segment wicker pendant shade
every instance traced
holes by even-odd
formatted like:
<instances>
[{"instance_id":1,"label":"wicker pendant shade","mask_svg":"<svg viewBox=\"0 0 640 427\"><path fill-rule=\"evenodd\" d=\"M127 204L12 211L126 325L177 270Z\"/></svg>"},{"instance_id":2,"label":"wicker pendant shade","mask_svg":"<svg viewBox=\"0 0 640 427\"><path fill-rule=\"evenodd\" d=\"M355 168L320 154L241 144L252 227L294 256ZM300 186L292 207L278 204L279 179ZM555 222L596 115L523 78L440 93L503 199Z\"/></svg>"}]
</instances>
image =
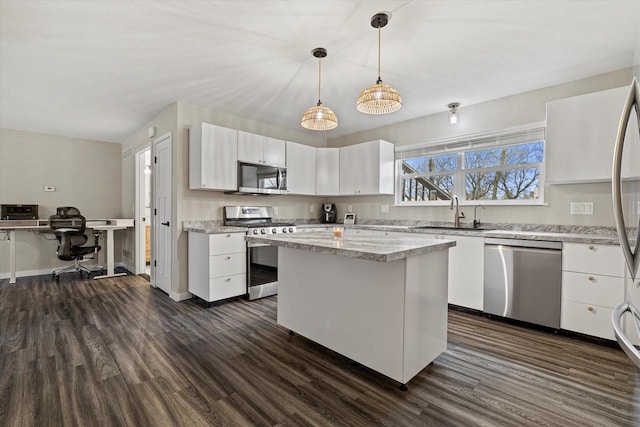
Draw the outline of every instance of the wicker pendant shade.
<instances>
[{"instance_id":1,"label":"wicker pendant shade","mask_svg":"<svg viewBox=\"0 0 640 427\"><path fill-rule=\"evenodd\" d=\"M327 56L327 51L323 48L317 48L312 51L312 55L319 60L318 96L317 105L306 110L302 116L301 121L301 126L307 129L319 131L330 130L336 128L338 124L337 116L335 114L330 108L324 106L320 100L321 78L321 59Z\"/></svg>"},{"instance_id":2,"label":"wicker pendant shade","mask_svg":"<svg viewBox=\"0 0 640 427\"><path fill-rule=\"evenodd\" d=\"M371 20L371 25L378 30L378 78L375 84L368 87L363 90L357 100L356 106L358 111L368 114L388 114L399 110L402 105L402 101L400 95L395 89L388 85L383 83L380 77L380 29L388 23L389 18L388 14L380 13L373 16Z\"/></svg>"},{"instance_id":3,"label":"wicker pendant shade","mask_svg":"<svg viewBox=\"0 0 640 427\"><path fill-rule=\"evenodd\" d=\"M317 105L306 110L301 119L301 126L310 130L330 130L336 128L338 123L336 115L330 108L326 107L320 103Z\"/></svg>"},{"instance_id":4,"label":"wicker pendant shade","mask_svg":"<svg viewBox=\"0 0 640 427\"><path fill-rule=\"evenodd\" d=\"M376 84L370 86L364 89L358 98L357 103L357 107L358 111L368 114L385 114L395 112L401 108L402 102L400 95L395 89L379 80Z\"/></svg>"}]
</instances>

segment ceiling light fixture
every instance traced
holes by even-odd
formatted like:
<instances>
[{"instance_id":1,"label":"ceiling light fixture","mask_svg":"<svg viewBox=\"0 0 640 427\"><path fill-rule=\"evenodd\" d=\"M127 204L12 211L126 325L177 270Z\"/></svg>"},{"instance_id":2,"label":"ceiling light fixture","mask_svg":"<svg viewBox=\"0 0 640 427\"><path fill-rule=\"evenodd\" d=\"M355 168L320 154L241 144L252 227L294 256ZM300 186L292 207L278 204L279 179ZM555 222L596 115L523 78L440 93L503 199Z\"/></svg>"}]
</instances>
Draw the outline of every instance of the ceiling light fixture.
<instances>
[{"instance_id":1,"label":"ceiling light fixture","mask_svg":"<svg viewBox=\"0 0 640 427\"><path fill-rule=\"evenodd\" d=\"M454 103L450 103L447 105L449 109L449 113L448 115L450 124L456 124L458 121L459 117L458 108L461 104L457 102L452 102Z\"/></svg>"},{"instance_id":2,"label":"ceiling light fixture","mask_svg":"<svg viewBox=\"0 0 640 427\"><path fill-rule=\"evenodd\" d=\"M380 76L380 38L381 28L387 25L390 17L385 13L378 13L371 18L371 26L378 29L378 78L375 84L364 89L357 100L357 110L363 113L370 114L385 114L394 112L400 109L402 105L402 101L400 95L395 89L388 85L383 83Z\"/></svg>"},{"instance_id":3,"label":"ceiling light fixture","mask_svg":"<svg viewBox=\"0 0 640 427\"><path fill-rule=\"evenodd\" d=\"M337 127L338 123L337 117L333 111L323 105L320 99L321 85L321 59L327 56L327 50L323 48L314 48L311 53L314 57L318 59L318 100L317 105L306 110L302 116L301 121L301 126L307 129L320 131L333 129Z\"/></svg>"}]
</instances>

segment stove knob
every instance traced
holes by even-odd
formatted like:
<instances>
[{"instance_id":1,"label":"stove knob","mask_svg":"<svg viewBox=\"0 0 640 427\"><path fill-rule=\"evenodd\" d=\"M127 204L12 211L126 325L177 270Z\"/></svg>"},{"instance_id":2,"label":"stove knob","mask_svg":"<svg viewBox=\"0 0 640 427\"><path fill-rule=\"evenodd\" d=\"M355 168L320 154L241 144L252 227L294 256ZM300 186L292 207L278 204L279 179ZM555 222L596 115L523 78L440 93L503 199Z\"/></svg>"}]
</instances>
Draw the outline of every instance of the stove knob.
<instances>
[{"instance_id":1,"label":"stove knob","mask_svg":"<svg viewBox=\"0 0 640 427\"><path fill-rule=\"evenodd\" d=\"M283 227L282 230L283 233L287 233L287 228L285 227Z\"/></svg>"},{"instance_id":2,"label":"stove knob","mask_svg":"<svg viewBox=\"0 0 640 427\"><path fill-rule=\"evenodd\" d=\"M262 234L266 234L266 229L262 228L264 229L260 229L260 233Z\"/></svg>"},{"instance_id":3,"label":"stove knob","mask_svg":"<svg viewBox=\"0 0 640 427\"><path fill-rule=\"evenodd\" d=\"M276 234L277 233L277 229L276 228L272 228L272 234Z\"/></svg>"},{"instance_id":4,"label":"stove knob","mask_svg":"<svg viewBox=\"0 0 640 427\"><path fill-rule=\"evenodd\" d=\"M288 231L291 233L295 232L294 231L293 227L290 227Z\"/></svg>"},{"instance_id":5,"label":"stove knob","mask_svg":"<svg viewBox=\"0 0 640 427\"><path fill-rule=\"evenodd\" d=\"M256 229L254 229L253 232L254 235L257 235L258 234L258 230Z\"/></svg>"}]
</instances>

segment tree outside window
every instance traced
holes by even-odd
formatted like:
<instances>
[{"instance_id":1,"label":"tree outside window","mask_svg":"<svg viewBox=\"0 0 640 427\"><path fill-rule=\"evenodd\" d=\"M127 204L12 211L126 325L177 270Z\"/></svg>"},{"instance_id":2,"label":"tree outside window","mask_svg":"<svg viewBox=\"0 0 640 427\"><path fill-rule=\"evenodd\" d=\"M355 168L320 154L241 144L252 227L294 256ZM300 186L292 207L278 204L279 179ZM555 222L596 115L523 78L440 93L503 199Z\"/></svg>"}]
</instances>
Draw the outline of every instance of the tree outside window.
<instances>
[{"instance_id":1,"label":"tree outside window","mask_svg":"<svg viewBox=\"0 0 640 427\"><path fill-rule=\"evenodd\" d=\"M399 162L400 186L401 196L398 202L425 202L441 200L450 200L454 194L460 195L464 193L466 201L517 201L538 200L540 196L541 176L544 159L544 140L478 149L467 149L454 152L438 153L404 159Z\"/></svg>"}]
</instances>

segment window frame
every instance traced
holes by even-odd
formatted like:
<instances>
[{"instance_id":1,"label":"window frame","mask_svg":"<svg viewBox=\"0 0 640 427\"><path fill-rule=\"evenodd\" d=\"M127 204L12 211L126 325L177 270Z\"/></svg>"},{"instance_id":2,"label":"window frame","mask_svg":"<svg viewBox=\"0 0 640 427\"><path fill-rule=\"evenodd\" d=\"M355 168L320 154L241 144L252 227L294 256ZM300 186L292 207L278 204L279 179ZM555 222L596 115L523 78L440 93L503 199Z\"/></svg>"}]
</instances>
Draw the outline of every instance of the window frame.
<instances>
[{"instance_id":1,"label":"window frame","mask_svg":"<svg viewBox=\"0 0 640 427\"><path fill-rule=\"evenodd\" d=\"M435 143L419 146L411 146L397 147L395 163L396 168L395 197L395 206L449 206L452 202L448 200L430 200L408 201L402 200L403 194L403 178L426 177L452 174L454 181L454 194L458 196L460 205L475 205L530 206L545 205L544 198L546 156L547 152L546 147L545 129L539 127L521 129L514 131L504 131L486 135L448 140L446 143ZM486 173L503 170L525 169L538 167L538 199L466 200L466 174L480 172ZM465 169L465 153L485 149L506 147L538 142L542 141L543 153L542 162ZM457 169L450 171L437 171L425 173L402 174L402 162L411 158L427 157L453 153L457 154ZM421 154L413 156L398 156L398 152L408 152L422 147ZM538 132L537 137L541 133L542 137L526 138L528 131ZM522 140L512 140L521 136Z\"/></svg>"}]
</instances>

